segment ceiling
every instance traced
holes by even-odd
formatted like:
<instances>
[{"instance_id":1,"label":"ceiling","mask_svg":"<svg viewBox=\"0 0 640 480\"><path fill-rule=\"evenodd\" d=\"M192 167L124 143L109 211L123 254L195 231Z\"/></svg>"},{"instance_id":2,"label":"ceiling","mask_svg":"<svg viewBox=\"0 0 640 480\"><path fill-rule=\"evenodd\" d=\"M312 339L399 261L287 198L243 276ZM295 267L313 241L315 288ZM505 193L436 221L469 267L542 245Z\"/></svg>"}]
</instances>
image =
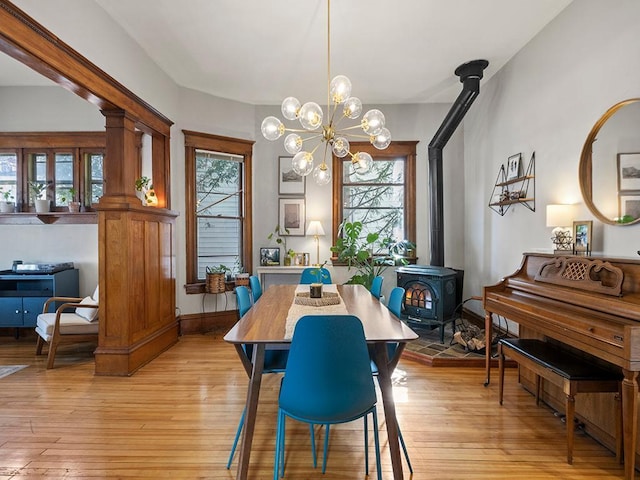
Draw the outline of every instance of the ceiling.
<instances>
[{"instance_id":1,"label":"ceiling","mask_svg":"<svg viewBox=\"0 0 640 480\"><path fill-rule=\"evenodd\" d=\"M177 84L217 96L258 105L278 105L287 96L296 96L302 101L326 103L327 81L327 0L94 0L116 21ZM457 66L470 60L483 58L490 62L484 78L489 78L569 4L572 0L381 0L334 0L331 4L331 41L330 74L346 74L353 83L352 94L369 104L386 104L451 102L460 93L459 80L453 73ZM0 85L40 85L51 83L16 62L2 59L0 63Z\"/></svg>"}]
</instances>

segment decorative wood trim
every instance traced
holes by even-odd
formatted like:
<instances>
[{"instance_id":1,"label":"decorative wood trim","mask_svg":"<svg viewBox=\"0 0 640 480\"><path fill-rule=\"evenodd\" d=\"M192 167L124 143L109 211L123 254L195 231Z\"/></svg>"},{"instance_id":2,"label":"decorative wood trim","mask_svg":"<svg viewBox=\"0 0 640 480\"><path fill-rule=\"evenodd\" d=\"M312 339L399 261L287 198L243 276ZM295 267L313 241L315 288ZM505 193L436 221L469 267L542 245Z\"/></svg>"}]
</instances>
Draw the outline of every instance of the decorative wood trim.
<instances>
[{"instance_id":1,"label":"decorative wood trim","mask_svg":"<svg viewBox=\"0 0 640 480\"><path fill-rule=\"evenodd\" d=\"M608 262L604 262L597 259L558 257L550 261L543 263L535 277L536 281L569 287L581 290L602 293L608 295L621 296L621 286L624 279L624 274L622 270Z\"/></svg>"},{"instance_id":2,"label":"decorative wood trim","mask_svg":"<svg viewBox=\"0 0 640 480\"><path fill-rule=\"evenodd\" d=\"M77 213L63 212L37 213L30 213L4 213L0 214L0 224L7 225L22 225L55 224L97 224L97 212L81 212Z\"/></svg>"},{"instance_id":3,"label":"decorative wood trim","mask_svg":"<svg viewBox=\"0 0 640 480\"><path fill-rule=\"evenodd\" d=\"M178 328L175 318L175 213L163 208L147 208L142 213L142 206L134 194L135 175L139 158L136 154L136 129L149 133L154 137L153 147L163 144L165 148L153 153L154 185L163 195L159 200L161 206L170 208L169 176L170 154L169 141L171 121L7 0L0 0L0 50L49 78L62 87L98 106L106 118L106 133L105 192L98 205L98 249L101 316L98 348L96 352L96 373L107 375L129 375L177 341Z\"/></svg>"},{"instance_id":4,"label":"decorative wood trim","mask_svg":"<svg viewBox=\"0 0 640 480\"><path fill-rule=\"evenodd\" d=\"M243 165L245 182L244 186L243 215L245 219L243 223L243 264L246 272L252 272L253 251L252 220L252 152L254 141L227 137L187 130L183 130L185 147L185 197L186 248L187 252L186 271L186 278L188 283L185 287L188 293L200 293L200 287L191 285L198 285L197 270L197 261L195 249L196 241L196 227L195 215L190 212L195 212L195 186L193 180L195 176L195 149L201 149L243 156L244 160Z\"/></svg>"},{"instance_id":5,"label":"decorative wood trim","mask_svg":"<svg viewBox=\"0 0 640 480\"><path fill-rule=\"evenodd\" d=\"M100 148L104 149L106 144L106 133L102 131L100 132L0 132L0 148L9 148L13 149L20 148L81 148Z\"/></svg>"}]
</instances>

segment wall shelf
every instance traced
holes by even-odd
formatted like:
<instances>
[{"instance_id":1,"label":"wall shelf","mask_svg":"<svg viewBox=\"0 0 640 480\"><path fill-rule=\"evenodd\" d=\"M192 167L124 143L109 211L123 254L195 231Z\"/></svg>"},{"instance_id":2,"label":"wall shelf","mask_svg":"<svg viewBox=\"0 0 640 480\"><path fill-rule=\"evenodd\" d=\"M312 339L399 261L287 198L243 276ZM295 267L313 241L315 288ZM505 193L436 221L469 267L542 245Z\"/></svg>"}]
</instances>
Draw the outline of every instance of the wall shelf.
<instances>
[{"instance_id":1,"label":"wall shelf","mask_svg":"<svg viewBox=\"0 0 640 480\"><path fill-rule=\"evenodd\" d=\"M530 210L535 212L535 153L534 151L525 169L521 167L518 160L517 171L524 170L524 174L513 178L507 179L507 173L505 165L501 165L493 188L488 206L497 213L502 216L507 212L512 205L521 204Z\"/></svg>"},{"instance_id":2,"label":"wall shelf","mask_svg":"<svg viewBox=\"0 0 640 480\"><path fill-rule=\"evenodd\" d=\"M41 224L97 224L97 212L80 212L76 213L66 212L49 212L45 213L27 212L22 212L18 213L0 213L0 224L14 224L18 225Z\"/></svg>"}]
</instances>

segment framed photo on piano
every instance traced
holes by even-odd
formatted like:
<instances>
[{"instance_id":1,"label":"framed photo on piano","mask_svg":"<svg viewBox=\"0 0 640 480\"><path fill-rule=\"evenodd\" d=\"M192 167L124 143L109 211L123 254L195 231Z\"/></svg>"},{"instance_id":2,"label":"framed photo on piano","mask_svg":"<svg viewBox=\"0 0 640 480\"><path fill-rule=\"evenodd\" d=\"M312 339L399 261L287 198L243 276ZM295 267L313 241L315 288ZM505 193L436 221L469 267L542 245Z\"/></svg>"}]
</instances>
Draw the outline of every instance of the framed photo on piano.
<instances>
[{"instance_id":1,"label":"framed photo on piano","mask_svg":"<svg viewBox=\"0 0 640 480\"><path fill-rule=\"evenodd\" d=\"M573 221L574 254L580 254L589 255L592 249L592 221Z\"/></svg>"}]
</instances>

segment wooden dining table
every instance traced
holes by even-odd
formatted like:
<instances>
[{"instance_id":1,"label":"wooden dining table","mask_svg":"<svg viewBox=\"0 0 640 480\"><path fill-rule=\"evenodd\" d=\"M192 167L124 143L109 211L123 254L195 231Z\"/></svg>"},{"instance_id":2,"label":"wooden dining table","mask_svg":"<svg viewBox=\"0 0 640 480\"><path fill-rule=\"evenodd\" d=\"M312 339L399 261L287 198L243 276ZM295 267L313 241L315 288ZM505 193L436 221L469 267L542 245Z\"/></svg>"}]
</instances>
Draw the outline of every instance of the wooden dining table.
<instances>
[{"instance_id":1,"label":"wooden dining table","mask_svg":"<svg viewBox=\"0 0 640 480\"><path fill-rule=\"evenodd\" d=\"M237 479L244 480L248 478L248 470L264 363L265 349L270 348L289 348L291 339L287 332L287 318L295 296L297 285L275 285L268 288L253 306L232 328L225 336L223 340L233 344L250 379L247 393L245 422L238 464ZM370 347L372 358L378 367L378 380L382 396L394 479L403 479L403 471L391 378L391 373L397 364L407 342L415 340L419 336L393 314L361 285L337 285L337 291L342 299L348 314L357 316L362 322L366 339ZM387 343L399 343L398 347L392 359L388 355ZM249 358L242 347L243 344L253 344L253 358ZM321 315L326 314L323 307L317 307L317 314Z\"/></svg>"}]
</instances>

